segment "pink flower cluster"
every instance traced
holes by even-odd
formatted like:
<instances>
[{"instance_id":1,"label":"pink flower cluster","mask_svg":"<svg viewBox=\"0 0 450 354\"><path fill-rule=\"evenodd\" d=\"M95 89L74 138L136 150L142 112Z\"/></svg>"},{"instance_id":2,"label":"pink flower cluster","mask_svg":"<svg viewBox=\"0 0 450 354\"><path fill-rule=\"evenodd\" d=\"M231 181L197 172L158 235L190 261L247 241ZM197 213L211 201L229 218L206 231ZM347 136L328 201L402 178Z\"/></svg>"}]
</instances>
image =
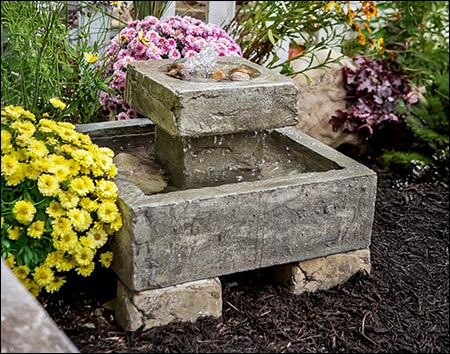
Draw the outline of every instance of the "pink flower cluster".
<instances>
[{"instance_id":1,"label":"pink flower cluster","mask_svg":"<svg viewBox=\"0 0 450 354\"><path fill-rule=\"evenodd\" d=\"M113 77L108 86L118 94L100 92L100 100L103 107L110 112L110 117L114 116L117 121L137 117L138 113L125 102L123 96L125 87L126 71L127 65L136 60L178 59L192 57L208 44L212 44L220 56L242 56L241 48L223 29L214 24L205 24L200 20L189 17L172 16L160 21L154 16L148 16L141 20L136 20L131 22L114 37L106 48L104 61L98 63L100 67L106 66L105 75Z\"/></svg>"}]
</instances>

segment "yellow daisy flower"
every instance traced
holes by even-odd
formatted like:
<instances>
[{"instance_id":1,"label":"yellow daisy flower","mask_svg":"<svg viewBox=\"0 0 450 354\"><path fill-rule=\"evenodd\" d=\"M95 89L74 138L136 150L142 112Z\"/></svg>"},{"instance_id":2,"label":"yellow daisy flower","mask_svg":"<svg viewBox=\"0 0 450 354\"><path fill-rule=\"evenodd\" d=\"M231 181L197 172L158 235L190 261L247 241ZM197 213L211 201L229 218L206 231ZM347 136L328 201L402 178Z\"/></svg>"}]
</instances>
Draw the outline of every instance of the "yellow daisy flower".
<instances>
[{"instance_id":1,"label":"yellow daisy flower","mask_svg":"<svg viewBox=\"0 0 450 354\"><path fill-rule=\"evenodd\" d=\"M98 59L99 54L98 53L86 52L84 54L84 60L89 63L91 64L95 63Z\"/></svg>"},{"instance_id":2,"label":"yellow daisy flower","mask_svg":"<svg viewBox=\"0 0 450 354\"><path fill-rule=\"evenodd\" d=\"M112 262L113 258L113 253L110 251L106 251L100 255L100 261L101 265L107 268L109 268Z\"/></svg>"},{"instance_id":3,"label":"yellow daisy flower","mask_svg":"<svg viewBox=\"0 0 450 354\"><path fill-rule=\"evenodd\" d=\"M50 283L45 286L45 290L50 293L52 293L59 290L66 281L64 277L55 277Z\"/></svg>"},{"instance_id":4,"label":"yellow daisy flower","mask_svg":"<svg viewBox=\"0 0 450 354\"><path fill-rule=\"evenodd\" d=\"M56 97L49 100L49 102L56 108L63 110L65 109L67 105L58 98Z\"/></svg>"},{"instance_id":5,"label":"yellow daisy flower","mask_svg":"<svg viewBox=\"0 0 450 354\"><path fill-rule=\"evenodd\" d=\"M96 265L92 262L85 266L80 266L76 268L75 269L77 273L78 274L82 276L87 277L93 272L95 266Z\"/></svg>"},{"instance_id":6,"label":"yellow daisy flower","mask_svg":"<svg viewBox=\"0 0 450 354\"><path fill-rule=\"evenodd\" d=\"M34 269L33 278L39 286L45 286L52 282L54 279L54 274L52 270L49 267L45 266L38 266Z\"/></svg>"},{"instance_id":7,"label":"yellow daisy flower","mask_svg":"<svg viewBox=\"0 0 450 354\"><path fill-rule=\"evenodd\" d=\"M61 191L59 182L57 178L55 176L47 174L41 174L38 178L37 186L41 194L45 196L57 196L60 192Z\"/></svg>"},{"instance_id":8,"label":"yellow daisy flower","mask_svg":"<svg viewBox=\"0 0 450 354\"><path fill-rule=\"evenodd\" d=\"M10 226L7 231L7 237L12 240L16 240L20 237L20 233L21 229L20 226Z\"/></svg>"},{"instance_id":9,"label":"yellow daisy flower","mask_svg":"<svg viewBox=\"0 0 450 354\"><path fill-rule=\"evenodd\" d=\"M34 218L35 215L37 210L36 209L32 203L24 200L19 200L21 201L16 202L12 210L15 218L16 218L16 220L23 224L27 225L31 223Z\"/></svg>"},{"instance_id":10,"label":"yellow daisy flower","mask_svg":"<svg viewBox=\"0 0 450 354\"><path fill-rule=\"evenodd\" d=\"M38 239L43 235L45 228L45 222L41 220L40 220L33 222L28 228L27 233L30 237Z\"/></svg>"}]
</instances>

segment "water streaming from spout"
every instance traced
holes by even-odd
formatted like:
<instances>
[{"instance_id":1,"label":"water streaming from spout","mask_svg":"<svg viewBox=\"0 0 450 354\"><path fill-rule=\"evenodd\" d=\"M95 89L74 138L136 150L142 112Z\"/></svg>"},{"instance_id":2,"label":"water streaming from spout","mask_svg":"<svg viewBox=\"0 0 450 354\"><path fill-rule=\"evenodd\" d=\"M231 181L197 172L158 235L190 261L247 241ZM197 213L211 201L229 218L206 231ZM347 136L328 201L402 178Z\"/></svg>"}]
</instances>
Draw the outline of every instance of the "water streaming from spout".
<instances>
[{"instance_id":1,"label":"water streaming from spout","mask_svg":"<svg viewBox=\"0 0 450 354\"><path fill-rule=\"evenodd\" d=\"M212 75L216 67L219 55L214 48L213 44L207 44L200 52L193 56L189 58L184 62L186 69L190 75L195 77L208 78Z\"/></svg>"}]
</instances>

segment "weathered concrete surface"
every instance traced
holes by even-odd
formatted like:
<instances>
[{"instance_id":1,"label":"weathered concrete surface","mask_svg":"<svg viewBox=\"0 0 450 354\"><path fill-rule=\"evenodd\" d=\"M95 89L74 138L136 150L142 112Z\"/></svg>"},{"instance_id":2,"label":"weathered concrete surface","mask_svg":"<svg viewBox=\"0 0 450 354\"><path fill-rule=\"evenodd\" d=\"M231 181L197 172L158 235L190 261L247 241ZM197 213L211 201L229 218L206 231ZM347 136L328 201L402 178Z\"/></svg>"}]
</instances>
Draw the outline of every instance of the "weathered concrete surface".
<instances>
[{"instance_id":1,"label":"weathered concrete surface","mask_svg":"<svg viewBox=\"0 0 450 354\"><path fill-rule=\"evenodd\" d=\"M298 263L282 265L275 269L275 277L280 283L284 284L295 294L301 294L305 292L314 292L320 290L326 290L338 285L346 282L355 274L361 270L370 273L371 269L370 256L370 250L364 249L326 256L303 261Z\"/></svg>"},{"instance_id":2,"label":"weathered concrete surface","mask_svg":"<svg viewBox=\"0 0 450 354\"><path fill-rule=\"evenodd\" d=\"M174 61L169 59L161 60L135 61L127 66L127 79L124 97L128 104L143 115L152 119L154 123L171 135L186 136L200 136L230 134L245 131L257 131L294 125L297 123L297 94L298 90L290 78L239 57L220 57L217 63L228 63L245 64L261 72L261 75L249 81L231 82L202 82L182 80L168 76L161 68Z\"/></svg>"},{"instance_id":3,"label":"weathered concrete surface","mask_svg":"<svg viewBox=\"0 0 450 354\"><path fill-rule=\"evenodd\" d=\"M291 127L276 130L305 148L342 167L338 170L319 170L324 172L300 173L288 176L258 181L231 184L145 196L133 183L119 181L119 204L124 222L122 229L114 236L112 245L115 255L112 267L129 289L139 291L169 286L264 267L294 262L360 249L367 248L370 243L376 192L376 174L372 170Z\"/></svg>"},{"instance_id":4,"label":"weathered concrete surface","mask_svg":"<svg viewBox=\"0 0 450 354\"><path fill-rule=\"evenodd\" d=\"M80 353L77 349L66 335L60 329L37 300L33 297L14 275L2 259L1 262L1 353Z\"/></svg>"},{"instance_id":5,"label":"weathered concrete surface","mask_svg":"<svg viewBox=\"0 0 450 354\"><path fill-rule=\"evenodd\" d=\"M130 291L125 285L118 281L117 294L115 308L115 312L116 320L123 329L130 331L135 331L138 329L148 329L154 327L161 326L173 322L194 322L199 318L209 316L216 317L220 317L222 313L222 301L221 284L219 278L212 278L159 289L136 292Z\"/></svg>"},{"instance_id":6,"label":"weathered concrete surface","mask_svg":"<svg viewBox=\"0 0 450 354\"><path fill-rule=\"evenodd\" d=\"M156 127L155 150L156 158L170 176L171 183L179 187L190 188L204 186L213 181L224 183L236 182L237 176L243 175L246 171L259 169L263 159L264 135L257 132L243 132L218 136L190 137L173 136Z\"/></svg>"}]
</instances>

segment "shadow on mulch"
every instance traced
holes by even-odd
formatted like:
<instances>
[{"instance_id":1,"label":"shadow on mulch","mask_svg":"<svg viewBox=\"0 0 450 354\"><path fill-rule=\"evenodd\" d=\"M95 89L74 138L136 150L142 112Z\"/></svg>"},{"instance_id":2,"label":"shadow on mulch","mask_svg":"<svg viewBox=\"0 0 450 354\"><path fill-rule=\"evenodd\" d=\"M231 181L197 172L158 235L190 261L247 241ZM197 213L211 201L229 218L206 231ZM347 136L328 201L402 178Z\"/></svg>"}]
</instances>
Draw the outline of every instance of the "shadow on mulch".
<instances>
[{"instance_id":1,"label":"shadow on mulch","mask_svg":"<svg viewBox=\"0 0 450 354\"><path fill-rule=\"evenodd\" d=\"M98 271L82 283L70 284L51 297L40 300L50 315L82 353L146 353L155 352L210 353L237 352L272 353L299 352L354 352L365 353L374 352L449 353L449 252L449 200L448 185L441 182L404 183L388 174L378 173L378 187L372 236L371 253L372 270L370 274L358 273L346 283L329 290L295 296L268 281L264 269L222 277L223 295L223 312L220 319L204 318L192 323L175 323L145 331L125 332L114 322L113 313L103 308L103 304L113 298L116 284L112 271Z\"/></svg>"}]
</instances>

